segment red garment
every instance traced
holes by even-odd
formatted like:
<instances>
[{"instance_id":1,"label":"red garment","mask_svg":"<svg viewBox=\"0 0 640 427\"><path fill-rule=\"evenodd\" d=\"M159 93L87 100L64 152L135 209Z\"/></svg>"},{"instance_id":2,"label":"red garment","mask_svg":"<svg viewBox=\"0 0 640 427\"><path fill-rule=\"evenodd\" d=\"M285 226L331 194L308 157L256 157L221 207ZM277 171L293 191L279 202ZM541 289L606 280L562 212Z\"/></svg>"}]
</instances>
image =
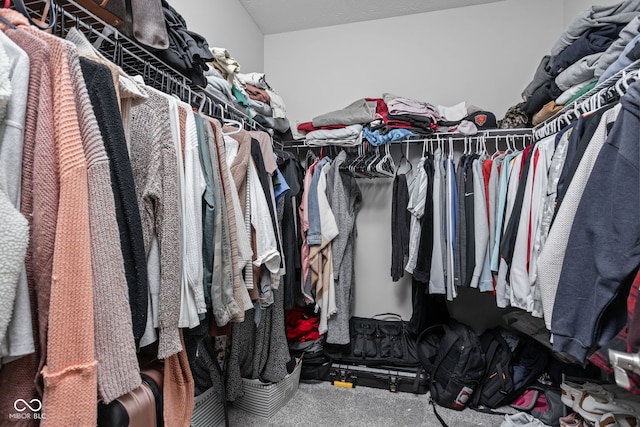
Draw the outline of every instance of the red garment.
<instances>
[{"instance_id":1,"label":"red garment","mask_svg":"<svg viewBox=\"0 0 640 427\"><path fill-rule=\"evenodd\" d=\"M637 353L640 349L640 310L640 298L637 297L640 292L640 270L636 275L631 286L629 294L627 298L627 315L628 323L611 341L591 355L588 359L591 363L598 367L604 372L610 375L614 374L608 355L608 349L614 349L620 351L631 353ZM630 382L630 387L626 389L634 395L640 395L640 375L627 371Z\"/></svg>"},{"instance_id":2,"label":"red garment","mask_svg":"<svg viewBox=\"0 0 640 427\"><path fill-rule=\"evenodd\" d=\"M628 325L627 352L637 353L640 349L640 299L638 295L640 291L640 271L634 281L630 290L627 302L628 316L629 321ZM640 381L637 382L638 386L640 386Z\"/></svg>"},{"instance_id":3,"label":"red garment","mask_svg":"<svg viewBox=\"0 0 640 427\"><path fill-rule=\"evenodd\" d=\"M388 122L388 108L386 104L383 99L379 98L365 98L365 101L370 102L376 102L376 118L381 118L386 125Z\"/></svg>"},{"instance_id":4,"label":"red garment","mask_svg":"<svg viewBox=\"0 0 640 427\"><path fill-rule=\"evenodd\" d=\"M320 337L318 330L320 318L316 316L310 316L304 308L300 307L298 307L286 311L286 331L288 340L296 342L317 341Z\"/></svg>"},{"instance_id":5,"label":"red garment","mask_svg":"<svg viewBox=\"0 0 640 427\"><path fill-rule=\"evenodd\" d=\"M493 159L484 159L482 167L482 171L484 183L485 196L485 200L487 212L488 223L491 227L490 220L490 211L489 188L489 182Z\"/></svg>"},{"instance_id":6,"label":"red garment","mask_svg":"<svg viewBox=\"0 0 640 427\"><path fill-rule=\"evenodd\" d=\"M299 132L311 132L317 130L331 130L344 128L347 126L345 125L332 125L317 127L314 126L312 122L305 122L298 124L297 128Z\"/></svg>"},{"instance_id":7,"label":"red garment","mask_svg":"<svg viewBox=\"0 0 640 427\"><path fill-rule=\"evenodd\" d=\"M403 128L401 129L413 128L414 126L413 124L407 121L395 120L388 120L384 123L390 128Z\"/></svg>"},{"instance_id":8,"label":"red garment","mask_svg":"<svg viewBox=\"0 0 640 427\"><path fill-rule=\"evenodd\" d=\"M264 90L260 88L250 84L246 84L246 91L250 98L264 103L269 104L271 100L269 94Z\"/></svg>"}]
</instances>

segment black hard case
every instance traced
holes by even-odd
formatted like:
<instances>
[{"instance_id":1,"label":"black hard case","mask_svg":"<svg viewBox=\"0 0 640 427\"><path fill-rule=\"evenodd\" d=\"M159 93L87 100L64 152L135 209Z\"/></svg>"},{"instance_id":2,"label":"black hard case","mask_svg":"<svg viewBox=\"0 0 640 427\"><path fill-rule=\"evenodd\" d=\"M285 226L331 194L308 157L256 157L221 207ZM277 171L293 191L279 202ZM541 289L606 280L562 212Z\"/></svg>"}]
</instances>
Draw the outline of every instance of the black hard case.
<instances>
[{"instance_id":1,"label":"black hard case","mask_svg":"<svg viewBox=\"0 0 640 427\"><path fill-rule=\"evenodd\" d=\"M369 387L388 390L391 392L405 392L417 394L426 394L429 388L429 379L427 374L422 366L409 367L387 366L381 365L376 367L354 364L344 364L333 362L331 366L327 380L336 385L356 387L357 386Z\"/></svg>"}]
</instances>

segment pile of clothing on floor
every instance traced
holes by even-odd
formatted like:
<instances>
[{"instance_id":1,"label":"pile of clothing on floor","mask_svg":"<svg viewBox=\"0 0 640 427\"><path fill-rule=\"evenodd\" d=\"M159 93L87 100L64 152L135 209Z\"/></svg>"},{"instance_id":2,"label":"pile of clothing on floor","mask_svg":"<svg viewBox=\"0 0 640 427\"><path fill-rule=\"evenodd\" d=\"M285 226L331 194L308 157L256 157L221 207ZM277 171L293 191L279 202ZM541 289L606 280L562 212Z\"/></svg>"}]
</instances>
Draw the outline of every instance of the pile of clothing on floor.
<instances>
[{"instance_id":1,"label":"pile of clothing on floor","mask_svg":"<svg viewBox=\"0 0 640 427\"><path fill-rule=\"evenodd\" d=\"M557 112L618 72L640 58L640 2L633 0L627 0L618 4L610 6L593 6L579 14L554 44L549 54L542 58L531 81L522 93L523 102L510 108L499 124L501 128L517 128L534 126L553 116Z\"/></svg>"},{"instance_id":2,"label":"pile of clothing on floor","mask_svg":"<svg viewBox=\"0 0 640 427\"><path fill-rule=\"evenodd\" d=\"M329 112L315 117L309 122L300 123L297 127L298 132L305 135L305 144L312 146L324 146L328 145L351 146L359 145L364 138L371 145L378 146L392 142L428 135L437 132L456 132L468 135L476 134L480 130L497 128L495 114L474 106L469 106L464 102L451 106L435 106L429 103L386 93L380 98L361 98L341 109Z\"/></svg>"},{"instance_id":3,"label":"pile of clothing on floor","mask_svg":"<svg viewBox=\"0 0 640 427\"><path fill-rule=\"evenodd\" d=\"M613 384L601 384L590 382L579 383L566 380L560 385L561 391L560 402L546 401L544 392L536 394L537 402L531 401L531 405L540 407L541 411L530 410L507 415L500 427L544 427L549 425L564 427L617 426L631 427L640 425L640 401L637 397ZM558 413L562 413L563 406L566 406L568 415L557 417Z\"/></svg>"},{"instance_id":4,"label":"pile of clothing on floor","mask_svg":"<svg viewBox=\"0 0 640 427\"><path fill-rule=\"evenodd\" d=\"M212 94L221 100L235 107L264 127L273 130L275 136L282 140L292 139L289 121L286 116L286 108L283 100L266 81L265 73L240 73L240 65L225 48L211 47L210 51L214 59L208 63L210 69L204 73L207 81L206 91Z\"/></svg>"}]
</instances>

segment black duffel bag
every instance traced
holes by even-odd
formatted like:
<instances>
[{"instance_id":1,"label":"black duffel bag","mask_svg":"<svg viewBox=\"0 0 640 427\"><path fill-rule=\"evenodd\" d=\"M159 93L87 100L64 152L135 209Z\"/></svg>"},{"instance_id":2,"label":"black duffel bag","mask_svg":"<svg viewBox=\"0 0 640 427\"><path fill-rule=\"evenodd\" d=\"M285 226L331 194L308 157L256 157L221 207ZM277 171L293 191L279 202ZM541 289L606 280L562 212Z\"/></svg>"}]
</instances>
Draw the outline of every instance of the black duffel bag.
<instances>
[{"instance_id":1,"label":"black duffel bag","mask_svg":"<svg viewBox=\"0 0 640 427\"><path fill-rule=\"evenodd\" d=\"M350 343L345 345L325 344L325 353L332 361L344 363L354 363L373 366L380 365L403 366L418 366L420 363L417 356L415 339L407 332L407 324L399 315L388 313L374 316L373 318L354 317L350 318ZM391 318L395 320L385 320Z\"/></svg>"}]
</instances>

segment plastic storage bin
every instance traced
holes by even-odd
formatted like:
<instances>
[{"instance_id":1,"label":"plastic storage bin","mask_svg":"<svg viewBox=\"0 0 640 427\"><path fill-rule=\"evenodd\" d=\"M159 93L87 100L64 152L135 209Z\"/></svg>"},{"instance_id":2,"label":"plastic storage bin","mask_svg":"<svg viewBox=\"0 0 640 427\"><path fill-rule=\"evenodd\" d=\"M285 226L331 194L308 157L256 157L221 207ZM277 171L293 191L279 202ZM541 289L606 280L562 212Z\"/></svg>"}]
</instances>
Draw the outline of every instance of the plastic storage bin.
<instances>
[{"instance_id":1,"label":"plastic storage bin","mask_svg":"<svg viewBox=\"0 0 640 427\"><path fill-rule=\"evenodd\" d=\"M235 408L239 408L259 417L269 418L276 414L297 392L300 378L301 368L301 359L297 359L294 371L286 376L280 381L276 383L264 383L258 380L243 379L243 388L244 396L236 399L233 404Z\"/></svg>"},{"instance_id":2,"label":"plastic storage bin","mask_svg":"<svg viewBox=\"0 0 640 427\"><path fill-rule=\"evenodd\" d=\"M212 387L200 395L195 397L194 401L195 403L191 421L191 427L209 427L224 426L225 424L223 404L219 401Z\"/></svg>"}]
</instances>

